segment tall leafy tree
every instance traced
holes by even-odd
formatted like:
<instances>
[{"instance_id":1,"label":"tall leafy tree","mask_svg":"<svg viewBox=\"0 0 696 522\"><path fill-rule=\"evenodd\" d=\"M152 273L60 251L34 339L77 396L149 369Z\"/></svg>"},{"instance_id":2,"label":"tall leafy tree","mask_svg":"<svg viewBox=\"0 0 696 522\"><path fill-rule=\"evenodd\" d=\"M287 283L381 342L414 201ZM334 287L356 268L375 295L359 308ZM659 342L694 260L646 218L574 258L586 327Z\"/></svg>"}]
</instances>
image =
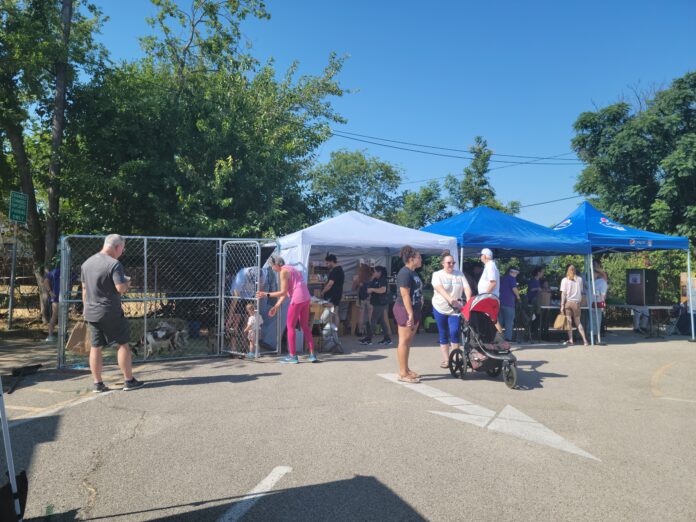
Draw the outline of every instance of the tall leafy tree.
<instances>
[{"instance_id":1,"label":"tall leafy tree","mask_svg":"<svg viewBox=\"0 0 696 522\"><path fill-rule=\"evenodd\" d=\"M29 198L29 225L34 244L34 258L40 264L54 255L56 243L60 177L60 151L65 119L66 101L79 70L89 71L103 63L103 49L94 42L93 36L100 26L102 18L100 11L92 5L78 0L3 0L0 9L0 129L8 143L17 182ZM47 200L37 202L36 194L47 194ZM42 152L49 159L33 156L31 152ZM35 146L43 140L49 144L45 147Z\"/></svg>"},{"instance_id":2,"label":"tall leafy tree","mask_svg":"<svg viewBox=\"0 0 696 522\"><path fill-rule=\"evenodd\" d=\"M8 164L11 168L11 181L8 188L20 187L28 197L28 226L31 234L37 280L42 278L42 265L54 256L58 235L58 215L61 179L61 147L65 124L66 105L79 70L88 72L102 63L103 49L95 43L93 36L100 26L102 18L99 10L91 4L78 0L3 0L0 4L0 135L3 150L10 151Z\"/></svg>"},{"instance_id":3,"label":"tall leafy tree","mask_svg":"<svg viewBox=\"0 0 696 522\"><path fill-rule=\"evenodd\" d=\"M487 142L480 136L476 136L473 144L468 151L474 156L469 166L465 167L463 171L463 176L459 179L453 175L448 175L443 183L449 194L449 204L454 208L461 211L466 211L481 206L487 206L511 214L519 213L519 202L512 201L505 205L496 198L496 194L488 178L490 159L493 152L488 146Z\"/></svg>"},{"instance_id":4,"label":"tall leafy tree","mask_svg":"<svg viewBox=\"0 0 696 522\"><path fill-rule=\"evenodd\" d=\"M317 165L309 174L309 196L310 204L319 218L328 217L338 213L354 210L378 218L385 218L393 213L398 201L397 190L401 181L400 171L395 166L368 155L363 151L340 150L332 152L328 163Z\"/></svg>"},{"instance_id":5,"label":"tall leafy tree","mask_svg":"<svg viewBox=\"0 0 696 522\"><path fill-rule=\"evenodd\" d=\"M450 216L451 212L448 208L447 202L443 195L439 182L433 180L421 187L416 191L404 191L401 197L401 204L399 209L395 213L393 217L394 222L401 225L416 229L420 229L424 226L437 222Z\"/></svg>"},{"instance_id":6,"label":"tall leafy tree","mask_svg":"<svg viewBox=\"0 0 696 522\"><path fill-rule=\"evenodd\" d=\"M118 230L142 234L253 236L286 232L311 222L306 205L301 201L303 179L319 144L329 137L328 122L341 121L327 99L344 93L336 80L344 62L333 54L321 75L297 77L296 63L279 79L272 62L260 67L238 50L239 16L246 15L241 6L260 6L259 2L194 1L191 13L186 14L171 2L157 1L160 10L154 21L160 28L159 37L145 39L148 58L111 69L86 86L78 95L73 112L75 124L69 138L73 182L69 208L70 226L86 231ZM217 60L220 53L228 59ZM186 38L172 37L184 33Z\"/></svg>"},{"instance_id":7,"label":"tall leafy tree","mask_svg":"<svg viewBox=\"0 0 696 522\"><path fill-rule=\"evenodd\" d=\"M635 112L628 103L617 103L593 112L582 113L575 122L576 135L572 142L573 148L587 165L578 178L576 189L582 194L596 199L597 204L614 218L635 227L690 236L693 242L696 238L696 203L693 198L696 188L696 73L690 73L673 81L670 87L657 93Z\"/></svg>"}]
</instances>

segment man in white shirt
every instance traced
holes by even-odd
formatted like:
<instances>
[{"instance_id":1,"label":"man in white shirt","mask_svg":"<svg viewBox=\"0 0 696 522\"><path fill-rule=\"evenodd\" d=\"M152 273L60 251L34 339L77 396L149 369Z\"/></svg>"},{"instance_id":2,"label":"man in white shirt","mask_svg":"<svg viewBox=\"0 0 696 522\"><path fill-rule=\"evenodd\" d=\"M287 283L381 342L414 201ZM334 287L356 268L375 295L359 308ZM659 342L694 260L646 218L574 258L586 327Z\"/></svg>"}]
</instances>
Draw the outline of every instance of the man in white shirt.
<instances>
[{"instance_id":1,"label":"man in white shirt","mask_svg":"<svg viewBox=\"0 0 696 522\"><path fill-rule=\"evenodd\" d=\"M484 269L478 284L478 294L491 293L499 298L500 280L499 271L493 258L493 254L491 250L487 248L483 248L480 254L480 258L484 265Z\"/></svg>"}]
</instances>

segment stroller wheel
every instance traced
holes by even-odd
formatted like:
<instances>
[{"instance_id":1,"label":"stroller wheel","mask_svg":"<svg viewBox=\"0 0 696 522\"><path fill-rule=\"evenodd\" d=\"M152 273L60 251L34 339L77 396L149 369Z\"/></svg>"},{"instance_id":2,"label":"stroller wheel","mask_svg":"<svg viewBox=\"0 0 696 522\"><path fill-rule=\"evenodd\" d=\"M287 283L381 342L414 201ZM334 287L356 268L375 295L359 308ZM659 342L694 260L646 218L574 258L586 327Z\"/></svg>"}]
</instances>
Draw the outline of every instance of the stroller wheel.
<instances>
[{"instance_id":1,"label":"stroller wheel","mask_svg":"<svg viewBox=\"0 0 696 522\"><path fill-rule=\"evenodd\" d=\"M489 376L494 377L495 377L499 376L502 370L502 367L500 366L494 367L496 368L486 370L486 372Z\"/></svg>"},{"instance_id":2,"label":"stroller wheel","mask_svg":"<svg viewBox=\"0 0 696 522\"><path fill-rule=\"evenodd\" d=\"M503 379L508 388L513 389L517 386L517 370L514 364L505 363L502 369L503 373Z\"/></svg>"},{"instance_id":3,"label":"stroller wheel","mask_svg":"<svg viewBox=\"0 0 696 522\"><path fill-rule=\"evenodd\" d=\"M458 378L464 378L467 368L466 361L463 353L461 349L457 348L450 353L448 367L450 372L453 377Z\"/></svg>"}]
</instances>

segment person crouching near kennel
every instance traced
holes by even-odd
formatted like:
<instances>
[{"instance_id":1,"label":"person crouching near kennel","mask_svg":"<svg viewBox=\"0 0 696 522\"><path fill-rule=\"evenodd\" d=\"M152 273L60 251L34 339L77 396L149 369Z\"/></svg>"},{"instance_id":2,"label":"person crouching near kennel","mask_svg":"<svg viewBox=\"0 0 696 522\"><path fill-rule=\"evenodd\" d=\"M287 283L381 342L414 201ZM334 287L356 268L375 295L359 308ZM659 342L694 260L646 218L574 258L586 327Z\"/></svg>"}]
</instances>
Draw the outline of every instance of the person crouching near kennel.
<instances>
[{"instance_id":1,"label":"person crouching near kennel","mask_svg":"<svg viewBox=\"0 0 696 522\"><path fill-rule=\"evenodd\" d=\"M94 392L105 392L111 390L103 383L101 374L103 365L102 347L115 342L118 346L117 359L125 380L123 390L128 391L142 387L144 383L134 378L132 374L131 352L129 348L129 326L121 306L121 295L125 294L130 286L130 278L125 275L123 266L118 260L125 251L125 239L117 234L110 234L105 238L102 250L86 260L81 267L82 295L84 306L83 311L84 319L87 323L92 346L89 357L90 368L94 379Z\"/></svg>"},{"instance_id":2,"label":"person crouching near kennel","mask_svg":"<svg viewBox=\"0 0 696 522\"><path fill-rule=\"evenodd\" d=\"M266 292L260 291L255 294L259 298L278 298L277 302L268 312L269 317L274 317L286 298L290 297L290 305L288 309L286 322L288 349L289 355L282 360L283 363L295 364L299 362L296 352L296 338L295 329L298 322L308 345L310 353L308 361L313 363L317 361L314 351L313 340L309 323L311 297L307 284L304 280L301 272L293 267L286 266L282 257L272 255L270 259L272 270L279 273L280 289L274 292Z\"/></svg>"},{"instance_id":3,"label":"person crouching near kennel","mask_svg":"<svg viewBox=\"0 0 696 522\"><path fill-rule=\"evenodd\" d=\"M263 323L263 319L259 313L255 309L254 303L248 303L246 306L247 316L248 314L247 324L244 331L246 333L249 344L247 358L254 358L258 339L261 327Z\"/></svg>"}]
</instances>

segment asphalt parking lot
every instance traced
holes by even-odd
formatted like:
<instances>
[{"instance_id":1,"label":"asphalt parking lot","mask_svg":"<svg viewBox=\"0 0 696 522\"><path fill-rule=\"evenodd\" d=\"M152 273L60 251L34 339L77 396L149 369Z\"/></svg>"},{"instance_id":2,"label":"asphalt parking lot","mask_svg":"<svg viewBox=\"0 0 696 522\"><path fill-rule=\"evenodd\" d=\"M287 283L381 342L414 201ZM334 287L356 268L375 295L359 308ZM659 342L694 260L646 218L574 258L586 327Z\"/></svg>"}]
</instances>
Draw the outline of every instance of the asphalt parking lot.
<instances>
[{"instance_id":1,"label":"asphalt parking lot","mask_svg":"<svg viewBox=\"0 0 696 522\"><path fill-rule=\"evenodd\" d=\"M627 333L608 337L609 345L595 348L536 345L518 347L520 389L510 391L503 382L475 373L462 382L440 369L435 335L419 334L410 365L424 377L420 385L396 383L395 348L349 346L347 355L326 355L320 364L283 365L268 357L259 362L219 359L145 364L136 373L148 383L141 391L90 394L90 377L83 372L41 372L27 379L7 400L16 466L29 472L30 487L26 520L446 520L696 520L696 469L696 383L690 374L696 363L696 346L683 338L647 340ZM116 386L121 378L112 367L104 380Z\"/></svg>"}]
</instances>

